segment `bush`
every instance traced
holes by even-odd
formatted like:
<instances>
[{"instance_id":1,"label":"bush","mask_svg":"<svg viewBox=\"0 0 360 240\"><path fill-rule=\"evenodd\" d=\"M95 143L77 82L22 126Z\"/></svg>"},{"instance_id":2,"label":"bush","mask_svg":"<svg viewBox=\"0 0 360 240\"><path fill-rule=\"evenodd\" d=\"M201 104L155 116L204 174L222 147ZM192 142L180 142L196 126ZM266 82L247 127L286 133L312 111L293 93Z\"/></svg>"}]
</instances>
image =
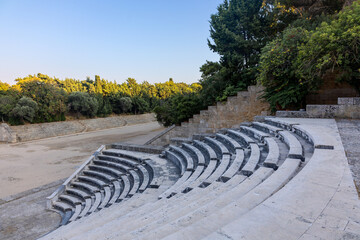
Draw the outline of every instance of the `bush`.
<instances>
[{"instance_id":1,"label":"bush","mask_svg":"<svg viewBox=\"0 0 360 240\"><path fill-rule=\"evenodd\" d=\"M65 91L52 83L32 79L30 80L24 81L18 84L21 86L21 91L24 96L32 98L38 105L38 112L34 119L34 122L48 122L57 121L61 120L65 113L67 109L65 104L66 102L67 95Z\"/></svg>"},{"instance_id":2,"label":"bush","mask_svg":"<svg viewBox=\"0 0 360 240\"><path fill-rule=\"evenodd\" d=\"M119 99L119 106L120 108L123 113L127 113L131 110L133 103L132 105L132 101L130 97L123 97Z\"/></svg>"},{"instance_id":3,"label":"bush","mask_svg":"<svg viewBox=\"0 0 360 240\"><path fill-rule=\"evenodd\" d=\"M2 121L6 121L9 120L10 115L11 111L15 108L16 104L16 100L14 97L7 95L0 97L0 113L1 119Z\"/></svg>"},{"instance_id":4,"label":"bush","mask_svg":"<svg viewBox=\"0 0 360 240\"><path fill-rule=\"evenodd\" d=\"M138 96L136 96L131 98L132 102L132 113L136 114L140 114L144 113L149 112L151 111L149 103L142 98Z\"/></svg>"},{"instance_id":5,"label":"bush","mask_svg":"<svg viewBox=\"0 0 360 240\"><path fill-rule=\"evenodd\" d=\"M11 112L11 118L12 116L11 122L14 123L23 124L25 120L29 122L33 122L33 120L38 109L38 104L30 98L26 97L22 97L18 102L15 107Z\"/></svg>"},{"instance_id":6,"label":"bush","mask_svg":"<svg viewBox=\"0 0 360 240\"><path fill-rule=\"evenodd\" d=\"M305 84L300 80L296 76L297 67L295 63L298 56L298 48L308 40L308 31L301 27L290 27L284 30L280 36L268 44L263 48L259 68L260 72L257 79L265 88L265 91L262 97L266 99L270 104L272 112L279 108L299 108L301 105L310 88L309 84Z\"/></svg>"},{"instance_id":7,"label":"bush","mask_svg":"<svg viewBox=\"0 0 360 240\"><path fill-rule=\"evenodd\" d=\"M95 94L97 95L93 96L97 101L98 105L98 109L96 115L97 116L101 117L105 117L109 116L112 112L112 108L108 98L103 96L100 94Z\"/></svg>"},{"instance_id":8,"label":"bush","mask_svg":"<svg viewBox=\"0 0 360 240\"><path fill-rule=\"evenodd\" d=\"M79 118L80 113L81 114L85 116L91 117L95 117L98 110L98 103L96 99L89 94L84 92L73 92L69 95L68 102L68 108L70 112L76 113Z\"/></svg>"},{"instance_id":9,"label":"bush","mask_svg":"<svg viewBox=\"0 0 360 240\"><path fill-rule=\"evenodd\" d=\"M160 106L155 107L154 111L156 114L157 121L161 122L165 126L169 126L173 124L179 124L184 121L188 119L199 112L203 107L202 103L198 94L194 93L183 95L176 95L167 99L162 102Z\"/></svg>"}]
</instances>

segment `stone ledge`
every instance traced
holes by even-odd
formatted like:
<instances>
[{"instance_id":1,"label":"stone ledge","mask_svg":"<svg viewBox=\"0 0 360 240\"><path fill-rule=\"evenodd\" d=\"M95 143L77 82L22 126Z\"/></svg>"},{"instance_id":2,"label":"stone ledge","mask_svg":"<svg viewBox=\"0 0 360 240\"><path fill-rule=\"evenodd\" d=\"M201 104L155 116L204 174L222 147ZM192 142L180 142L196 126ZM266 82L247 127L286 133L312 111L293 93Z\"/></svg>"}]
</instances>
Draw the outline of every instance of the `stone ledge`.
<instances>
[{"instance_id":1,"label":"stone ledge","mask_svg":"<svg viewBox=\"0 0 360 240\"><path fill-rule=\"evenodd\" d=\"M338 105L360 105L360 97L356 97L350 98L344 97L342 98L338 98Z\"/></svg>"},{"instance_id":2,"label":"stone ledge","mask_svg":"<svg viewBox=\"0 0 360 240\"><path fill-rule=\"evenodd\" d=\"M131 151L148 153L153 154L161 154L164 149L163 147L150 145L141 145L126 143L122 142L118 142L118 143L111 144L109 147L117 149Z\"/></svg>"},{"instance_id":3,"label":"stone ledge","mask_svg":"<svg viewBox=\"0 0 360 240\"><path fill-rule=\"evenodd\" d=\"M282 117L299 118L305 118L309 117L306 111L277 111L276 113L276 117Z\"/></svg>"}]
</instances>

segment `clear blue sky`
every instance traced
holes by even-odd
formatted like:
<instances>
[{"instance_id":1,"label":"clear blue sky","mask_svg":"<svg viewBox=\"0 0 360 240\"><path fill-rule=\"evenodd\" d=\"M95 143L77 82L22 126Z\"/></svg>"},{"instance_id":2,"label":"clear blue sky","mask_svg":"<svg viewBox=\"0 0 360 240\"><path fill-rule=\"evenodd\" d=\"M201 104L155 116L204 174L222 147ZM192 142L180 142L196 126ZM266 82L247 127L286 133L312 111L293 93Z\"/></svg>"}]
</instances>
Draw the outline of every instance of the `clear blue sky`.
<instances>
[{"instance_id":1,"label":"clear blue sky","mask_svg":"<svg viewBox=\"0 0 360 240\"><path fill-rule=\"evenodd\" d=\"M87 75L94 79L95 73L108 80L116 80L119 84L129 77L133 77L139 82L146 80L152 83L165 81L172 77L174 81L190 83L195 82L200 78L199 67L207 60L215 61L219 59L218 55L211 52L207 45L207 39L209 35L209 23L210 15L216 12L216 8L224 0L140 0L136 1L110 0L97 1L83 0L0 0L0 81L7 82L13 84L13 80L18 77L22 77L39 72L62 79L69 77L79 79L85 79Z\"/></svg>"}]
</instances>

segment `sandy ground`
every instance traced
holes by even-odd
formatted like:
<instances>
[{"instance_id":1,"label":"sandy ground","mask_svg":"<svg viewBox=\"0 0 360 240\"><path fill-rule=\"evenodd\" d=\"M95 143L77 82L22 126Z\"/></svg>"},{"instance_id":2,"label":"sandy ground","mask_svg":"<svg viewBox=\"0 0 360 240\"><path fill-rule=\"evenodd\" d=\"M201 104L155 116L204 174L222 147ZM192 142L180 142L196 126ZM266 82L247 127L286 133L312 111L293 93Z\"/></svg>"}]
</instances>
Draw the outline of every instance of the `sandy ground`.
<instances>
[{"instance_id":1,"label":"sandy ground","mask_svg":"<svg viewBox=\"0 0 360 240\"><path fill-rule=\"evenodd\" d=\"M67 178L98 148L102 145L117 142L126 142L139 144L143 144L164 129L156 122L147 123L86 133L45 139L22 143L14 144L0 144L0 198L11 195L61 179Z\"/></svg>"}]
</instances>

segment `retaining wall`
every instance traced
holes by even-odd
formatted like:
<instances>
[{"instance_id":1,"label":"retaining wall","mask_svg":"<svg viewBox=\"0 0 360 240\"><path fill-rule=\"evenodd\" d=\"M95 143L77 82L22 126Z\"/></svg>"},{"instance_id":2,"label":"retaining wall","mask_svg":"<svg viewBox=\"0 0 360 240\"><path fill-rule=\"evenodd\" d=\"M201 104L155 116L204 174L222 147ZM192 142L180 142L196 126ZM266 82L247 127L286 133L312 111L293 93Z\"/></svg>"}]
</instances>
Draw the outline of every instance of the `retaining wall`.
<instances>
[{"instance_id":1,"label":"retaining wall","mask_svg":"<svg viewBox=\"0 0 360 240\"><path fill-rule=\"evenodd\" d=\"M16 142L16 135L12 130L6 123L2 123L0 126L0 142L12 143Z\"/></svg>"},{"instance_id":2,"label":"retaining wall","mask_svg":"<svg viewBox=\"0 0 360 240\"><path fill-rule=\"evenodd\" d=\"M306 111L277 111L276 114L277 117L304 118L331 118L354 119L360 119L360 97L349 98L345 97L346 98L340 97L342 98L338 98L337 105L306 105Z\"/></svg>"},{"instance_id":3,"label":"retaining wall","mask_svg":"<svg viewBox=\"0 0 360 240\"><path fill-rule=\"evenodd\" d=\"M130 115L102 118L81 120L58 122L47 123L37 124L32 124L17 126L13 126L9 127L12 133L13 141L9 141L9 134L5 131L6 129L2 124L0 127L0 141L5 142L20 142L40 139L47 138L92 131L118 127L129 125L151 122L156 120L154 114L150 113L149 114L135 115Z\"/></svg>"},{"instance_id":4,"label":"retaining wall","mask_svg":"<svg viewBox=\"0 0 360 240\"><path fill-rule=\"evenodd\" d=\"M229 97L226 102L219 102L214 106L209 106L207 110L203 110L198 114L194 115L188 122L181 123L181 126L177 126L165 133L150 141L151 145L163 146L170 143L170 139L179 137L184 138L190 138L193 134L204 133L213 133L222 128L228 128L245 121L252 121L255 116L260 115L264 112L269 110L269 104L259 99L259 98L262 93L263 87L259 86L250 86L247 91L238 92L237 96Z\"/></svg>"}]
</instances>

